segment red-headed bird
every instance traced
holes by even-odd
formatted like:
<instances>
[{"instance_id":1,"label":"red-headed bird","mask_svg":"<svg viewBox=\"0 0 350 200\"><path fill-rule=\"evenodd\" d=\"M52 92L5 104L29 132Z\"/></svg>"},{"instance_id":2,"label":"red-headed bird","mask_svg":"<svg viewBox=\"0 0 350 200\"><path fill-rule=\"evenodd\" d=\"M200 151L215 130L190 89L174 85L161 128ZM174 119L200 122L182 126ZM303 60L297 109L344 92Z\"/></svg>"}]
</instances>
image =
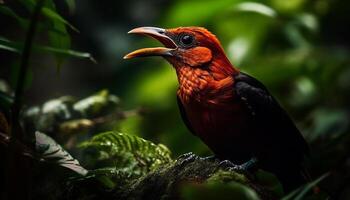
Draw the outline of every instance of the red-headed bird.
<instances>
[{"instance_id":1,"label":"red-headed bird","mask_svg":"<svg viewBox=\"0 0 350 200\"><path fill-rule=\"evenodd\" d=\"M176 69L179 85L177 96L180 112L184 122L190 131L201 139L214 153L219 159L231 161L233 166L246 167L254 161L260 168L273 173L280 179L285 191L289 191L305 183L303 163L304 157L308 152L308 145L293 122L285 111L271 95L263 84L254 78L242 72L230 63L218 39L205 28L197 27L182 27L171 29L164 29L152 27L141 27L132 30L128 33L147 35L161 42L165 47L146 48L137 50L125 56L125 59L137 57L154 56L162 56Z\"/></svg>"}]
</instances>

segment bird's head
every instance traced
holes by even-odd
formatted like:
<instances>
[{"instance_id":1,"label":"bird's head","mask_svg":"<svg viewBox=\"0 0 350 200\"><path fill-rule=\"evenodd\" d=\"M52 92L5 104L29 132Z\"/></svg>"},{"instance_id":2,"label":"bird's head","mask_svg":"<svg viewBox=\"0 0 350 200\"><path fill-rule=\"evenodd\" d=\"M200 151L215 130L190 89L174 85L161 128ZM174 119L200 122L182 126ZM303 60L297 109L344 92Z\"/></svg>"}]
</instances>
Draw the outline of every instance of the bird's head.
<instances>
[{"instance_id":1,"label":"bird's head","mask_svg":"<svg viewBox=\"0 0 350 200\"><path fill-rule=\"evenodd\" d=\"M162 43L164 47L143 48L132 52L126 55L124 59L139 57L156 56L162 56L167 60L177 69L183 67L200 68L217 73L221 73L226 75L230 75L238 71L237 69L232 66L229 60L228 60L220 43L216 36L204 28L198 27L182 27L170 29L166 29L151 27L140 27L129 31L129 33L146 35L155 39Z\"/></svg>"}]
</instances>

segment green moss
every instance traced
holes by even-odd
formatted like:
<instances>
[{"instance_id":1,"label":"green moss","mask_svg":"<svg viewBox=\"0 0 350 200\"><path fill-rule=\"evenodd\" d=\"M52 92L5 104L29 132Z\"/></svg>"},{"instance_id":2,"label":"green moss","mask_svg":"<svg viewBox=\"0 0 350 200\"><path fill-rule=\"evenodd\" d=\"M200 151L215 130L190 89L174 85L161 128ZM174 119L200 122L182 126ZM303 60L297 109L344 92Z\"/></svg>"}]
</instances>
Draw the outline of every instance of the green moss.
<instances>
[{"instance_id":1,"label":"green moss","mask_svg":"<svg viewBox=\"0 0 350 200\"><path fill-rule=\"evenodd\" d=\"M209 178L207 180L208 183L216 182L220 182L225 183L233 181L241 183L246 184L248 183L248 179L242 174L238 173L234 171L225 171L220 169L216 172Z\"/></svg>"}]
</instances>

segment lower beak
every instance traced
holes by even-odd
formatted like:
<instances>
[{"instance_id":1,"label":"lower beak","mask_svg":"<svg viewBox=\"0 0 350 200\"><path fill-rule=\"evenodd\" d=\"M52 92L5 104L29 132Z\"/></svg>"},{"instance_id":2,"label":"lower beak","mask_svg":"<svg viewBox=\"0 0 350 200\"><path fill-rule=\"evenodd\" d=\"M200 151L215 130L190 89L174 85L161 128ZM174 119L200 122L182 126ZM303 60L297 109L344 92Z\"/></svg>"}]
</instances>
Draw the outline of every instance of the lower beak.
<instances>
[{"instance_id":1,"label":"lower beak","mask_svg":"<svg viewBox=\"0 0 350 200\"><path fill-rule=\"evenodd\" d=\"M153 27L139 27L141 28L136 28L128 32L129 33L139 34L148 36L153 38L161 42L165 47L144 48L132 52L124 56L124 59L128 59L138 57L159 56L172 56L173 51L177 48L177 46L173 40L168 36L166 34L166 30L164 29Z\"/></svg>"},{"instance_id":2,"label":"lower beak","mask_svg":"<svg viewBox=\"0 0 350 200\"><path fill-rule=\"evenodd\" d=\"M145 48L136 50L128 54L123 57L125 59L129 59L137 57L141 57L158 56L172 56L172 51L173 49L162 47L156 47L152 48Z\"/></svg>"}]
</instances>

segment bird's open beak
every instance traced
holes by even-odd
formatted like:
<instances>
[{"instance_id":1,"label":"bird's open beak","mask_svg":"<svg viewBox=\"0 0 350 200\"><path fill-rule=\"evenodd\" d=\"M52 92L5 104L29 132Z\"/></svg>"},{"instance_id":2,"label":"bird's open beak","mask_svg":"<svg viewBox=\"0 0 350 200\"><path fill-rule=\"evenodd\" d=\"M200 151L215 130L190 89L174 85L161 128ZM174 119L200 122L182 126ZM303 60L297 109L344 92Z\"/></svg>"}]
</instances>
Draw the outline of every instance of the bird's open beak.
<instances>
[{"instance_id":1,"label":"bird's open beak","mask_svg":"<svg viewBox=\"0 0 350 200\"><path fill-rule=\"evenodd\" d=\"M168 36L166 34L166 30L161 28L151 27L140 27L138 28L133 29L127 33L131 33L138 34L149 36L157 40L162 43L165 47L159 47L147 48L139 49L128 54L124 56L124 59L128 59L137 57L156 56L172 56L172 52L177 48L177 46L173 40Z\"/></svg>"}]
</instances>

